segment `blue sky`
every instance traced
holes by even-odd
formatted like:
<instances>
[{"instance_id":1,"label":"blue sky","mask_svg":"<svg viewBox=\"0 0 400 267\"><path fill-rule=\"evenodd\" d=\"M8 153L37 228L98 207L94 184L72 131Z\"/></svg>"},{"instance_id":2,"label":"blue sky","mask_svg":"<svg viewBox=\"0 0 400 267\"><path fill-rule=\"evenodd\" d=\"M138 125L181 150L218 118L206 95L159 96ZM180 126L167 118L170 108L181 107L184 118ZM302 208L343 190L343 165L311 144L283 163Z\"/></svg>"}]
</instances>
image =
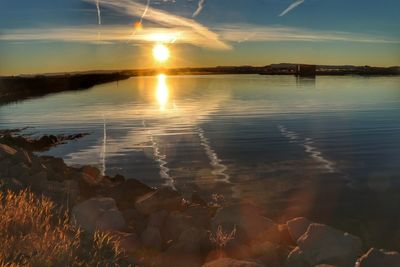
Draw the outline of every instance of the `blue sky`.
<instances>
[{"instance_id":1,"label":"blue sky","mask_svg":"<svg viewBox=\"0 0 400 267\"><path fill-rule=\"evenodd\" d=\"M145 11L147 0L99 0L101 19L99 26L96 0L44 0L30 1L0 0L0 74L32 73L100 69L120 69L154 67L150 53L153 42L160 41L150 37L160 32L168 37L167 43L171 50L170 66L259 65L283 62L299 62L323 64L346 64L387 66L400 64L400 0L352 0L199 0L161 0L150 0L149 12ZM133 24L145 13L142 30L136 33ZM197 9L197 16L192 17Z\"/></svg>"}]
</instances>

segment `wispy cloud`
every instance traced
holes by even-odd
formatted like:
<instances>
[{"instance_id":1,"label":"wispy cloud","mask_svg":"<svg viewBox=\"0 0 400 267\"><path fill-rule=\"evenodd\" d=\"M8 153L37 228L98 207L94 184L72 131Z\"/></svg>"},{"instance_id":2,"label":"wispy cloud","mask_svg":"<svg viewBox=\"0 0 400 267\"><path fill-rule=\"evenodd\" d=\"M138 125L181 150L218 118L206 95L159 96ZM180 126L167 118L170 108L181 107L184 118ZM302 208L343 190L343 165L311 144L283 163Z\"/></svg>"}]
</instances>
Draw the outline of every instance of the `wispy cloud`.
<instances>
[{"instance_id":1,"label":"wispy cloud","mask_svg":"<svg viewBox=\"0 0 400 267\"><path fill-rule=\"evenodd\" d=\"M303 3L304 3L305 0L298 0L293 3L278 16L283 16L285 15Z\"/></svg>"},{"instance_id":2,"label":"wispy cloud","mask_svg":"<svg viewBox=\"0 0 400 267\"><path fill-rule=\"evenodd\" d=\"M263 26L247 24L238 24L234 25L223 25L218 28L218 32L223 40L229 42L257 42L280 41L295 41L318 42L336 41L370 43L400 43L400 39L394 39L389 37L366 34L350 32L332 31L325 31L303 28L276 26Z\"/></svg>"},{"instance_id":3,"label":"wispy cloud","mask_svg":"<svg viewBox=\"0 0 400 267\"><path fill-rule=\"evenodd\" d=\"M302 28L275 26L266 26L247 24L237 24L235 25L215 25L213 28L215 36L219 36L218 42L212 42L206 37L186 26L176 26L172 28L164 27L147 27L133 36L132 33L132 27L117 25L111 26L103 25L100 30L101 34L101 41L104 43L111 43L128 42L134 44L153 43L158 41L162 41L167 43L174 42L178 44L190 44L195 46L213 49L230 48L230 43L241 42L272 42L279 41L292 42L296 41L309 42L347 42L400 44L400 40L382 36L349 32L324 31ZM57 28L33 29L18 29L3 31L0 37L0 41L59 41L72 42L95 43L99 42L96 26Z\"/></svg>"},{"instance_id":4,"label":"wispy cloud","mask_svg":"<svg viewBox=\"0 0 400 267\"><path fill-rule=\"evenodd\" d=\"M126 14L135 17L141 17L145 12L146 16L146 20L169 29L178 29L190 34L191 36L195 37L196 43L201 43L201 46L205 46L217 49L230 49L230 46L224 42L220 40L219 35L208 28L192 19L187 18L169 13L169 12L151 7L132 0L99 0L103 7L104 6L110 8L120 13ZM87 2L93 2L93 0L83 0ZM104 36L102 32L102 38Z\"/></svg>"},{"instance_id":5,"label":"wispy cloud","mask_svg":"<svg viewBox=\"0 0 400 267\"><path fill-rule=\"evenodd\" d=\"M100 26L102 22L101 21L101 13L99 0L96 0L96 6L98 18L98 23Z\"/></svg>"},{"instance_id":6,"label":"wispy cloud","mask_svg":"<svg viewBox=\"0 0 400 267\"><path fill-rule=\"evenodd\" d=\"M205 4L205 0L199 0L197 9L196 10L193 14L192 17L196 17L200 14L203 9Z\"/></svg>"}]
</instances>

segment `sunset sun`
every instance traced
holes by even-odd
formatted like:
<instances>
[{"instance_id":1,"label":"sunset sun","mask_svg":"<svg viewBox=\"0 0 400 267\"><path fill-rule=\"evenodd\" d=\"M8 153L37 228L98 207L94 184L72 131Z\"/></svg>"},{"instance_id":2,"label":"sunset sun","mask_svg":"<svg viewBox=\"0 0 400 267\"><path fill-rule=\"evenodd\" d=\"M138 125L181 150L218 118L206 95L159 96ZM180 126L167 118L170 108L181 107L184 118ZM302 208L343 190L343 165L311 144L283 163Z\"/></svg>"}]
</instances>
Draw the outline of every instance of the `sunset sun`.
<instances>
[{"instance_id":1,"label":"sunset sun","mask_svg":"<svg viewBox=\"0 0 400 267\"><path fill-rule=\"evenodd\" d=\"M170 52L168 47L163 44L156 44L153 49L153 56L156 61L161 62L165 62L169 59L170 55Z\"/></svg>"}]
</instances>

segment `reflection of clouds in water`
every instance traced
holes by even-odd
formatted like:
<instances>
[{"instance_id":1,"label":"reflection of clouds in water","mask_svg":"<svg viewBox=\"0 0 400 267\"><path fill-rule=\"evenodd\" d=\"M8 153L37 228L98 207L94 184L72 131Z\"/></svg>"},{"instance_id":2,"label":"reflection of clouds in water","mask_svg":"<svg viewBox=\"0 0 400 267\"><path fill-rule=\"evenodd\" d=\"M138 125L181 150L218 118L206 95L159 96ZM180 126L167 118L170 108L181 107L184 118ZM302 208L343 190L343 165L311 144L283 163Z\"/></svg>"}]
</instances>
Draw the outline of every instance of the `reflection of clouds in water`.
<instances>
[{"instance_id":1,"label":"reflection of clouds in water","mask_svg":"<svg viewBox=\"0 0 400 267\"><path fill-rule=\"evenodd\" d=\"M214 169L212 172L212 174L222 178L217 180L223 182L230 183L230 176L224 172L227 170L227 166L221 163L221 161L216 153L211 147L209 140L205 137L204 132L204 130L200 128L197 128L197 132L200 139L200 143L204 148L205 152L207 156L210 160L210 164L212 165Z\"/></svg>"},{"instance_id":2,"label":"reflection of clouds in water","mask_svg":"<svg viewBox=\"0 0 400 267\"><path fill-rule=\"evenodd\" d=\"M150 143L152 148L153 148L153 156L154 160L158 163L160 171L159 173L161 178L165 179L165 185L170 187L174 189L176 189L174 184L176 184L174 180L169 174L170 169L165 166L169 163L166 160L166 155L161 152L158 144L151 131L152 130L148 130L147 132L150 139ZM147 128L146 125L145 121L143 120L142 124L145 129Z\"/></svg>"},{"instance_id":3,"label":"reflection of clouds in water","mask_svg":"<svg viewBox=\"0 0 400 267\"><path fill-rule=\"evenodd\" d=\"M291 143L297 143L301 146L304 147L306 153L310 155L313 159L322 164L325 169L330 173L332 173L336 172L335 166L334 168L335 163L326 159L322 154L323 153L317 149L314 145L315 142L310 138L306 138L304 139L300 137L298 133L291 131L288 130L285 126L279 125L278 128L283 136L284 136L289 139Z\"/></svg>"},{"instance_id":4,"label":"reflection of clouds in water","mask_svg":"<svg viewBox=\"0 0 400 267\"><path fill-rule=\"evenodd\" d=\"M201 90L195 91L198 97L195 101L173 94L173 83L169 83L167 79L160 76L155 79L155 83L150 103L126 105L115 105L103 107L103 111L108 120L113 122L114 127L107 126L104 120L101 124L103 130L97 133L100 137L95 145L83 149L77 152L67 154L67 164L78 165L82 163L97 165L105 172L105 160L111 161L114 156L123 156L131 152L142 153L155 161L160 169L161 183L166 182L167 185L174 186L175 182L171 174L171 170L166 166L171 160L170 152L174 150L173 144L178 144L178 140L184 139L193 134L193 128L195 129L202 123L208 120L212 113L220 109L221 103L231 98L229 90L214 92L212 98L205 92ZM215 169L213 174L228 181L229 177L224 172L226 167L217 159L208 155ZM168 95L170 101L160 98L160 81L164 91L168 90L162 96ZM168 141L168 155L162 149ZM118 89L125 90L130 94L131 87ZM107 159L102 152L107 147ZM151 155L146 154L146 149L151 149ZM173 143L169 140L174 135Z\"/></svg>"}]
</instances>

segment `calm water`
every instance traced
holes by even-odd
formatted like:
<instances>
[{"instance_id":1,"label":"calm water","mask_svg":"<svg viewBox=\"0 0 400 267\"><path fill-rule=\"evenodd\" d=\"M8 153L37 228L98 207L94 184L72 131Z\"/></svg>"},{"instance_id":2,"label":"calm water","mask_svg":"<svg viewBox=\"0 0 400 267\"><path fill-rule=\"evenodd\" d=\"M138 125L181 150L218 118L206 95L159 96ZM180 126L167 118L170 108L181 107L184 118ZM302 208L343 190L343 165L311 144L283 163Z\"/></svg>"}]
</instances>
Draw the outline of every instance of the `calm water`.
<instances>
[{"instance_id":1,"label":"calm water","mask_svg":"<svg viewBox=\"0 0 400 267\"><path fill-rule=\"evenodd\" d=\"M189 192L195 189L202 194L221 193L229 198L254 201L268 207L272 217L283 218L304 214L328 220L341 218L352 219L372 217L384 220L400 216L398 209L400 202L396 194L400 186L400 77L319 77L315 80L299 79L289 76L228 75L224 76L189 76L133 78L125 81L98 86L86 91L62 93L0 107L0 128L16 128L30 126L26 133L91 133L87 137L52 149L47 154L63 157L71 165L88 164L96 165L105 173L111 175L119 173L129 177L136 178L154 186L165 184Z\"/></svg>"}]
</instances>

